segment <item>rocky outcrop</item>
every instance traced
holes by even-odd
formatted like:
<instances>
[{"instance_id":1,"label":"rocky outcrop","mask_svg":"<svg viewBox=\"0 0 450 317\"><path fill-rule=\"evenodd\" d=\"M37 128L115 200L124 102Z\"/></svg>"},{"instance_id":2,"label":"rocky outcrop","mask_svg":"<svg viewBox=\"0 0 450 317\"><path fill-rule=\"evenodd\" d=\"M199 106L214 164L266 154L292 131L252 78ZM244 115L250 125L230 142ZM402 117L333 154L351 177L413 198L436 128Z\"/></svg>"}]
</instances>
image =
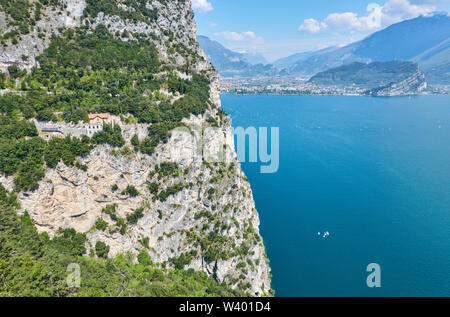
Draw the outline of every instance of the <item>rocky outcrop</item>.
<instances>
[{"instance_id":1,"label":"rocky outcrop","mask_svg":"<svg viewBox=\"0 0 450 317\"><path fill-rule=\"evenodd\" d=\"M73 228L88 235L88 249L92 250L98 240L110 245L109 257L124 253L138 254L142 249L147 249L153 261L166 268L181 267L204 271L234 288L238 287L256 296L269 294L271 284L269 267L263 242L259 233L259 219L252 196L252 190L236 158L230 118L217 115L220 107L219 77L205 58L195 39L196 28L189 1L149 1L146 6L158 9L158 19L152 23L125 21L118 16L111 16L100 12L97 16L84 19L83 11L86 5L85 0L64 0L62 6L46 14L37 24L45 34L44 38L36 36L35 31L23 36L17 45L10 45L0 52L0 69L16 63L25 70L37 65L36 58L49 44L50 35L59 33L58 29L83 25L94 27L103 23L113 35L124 32L146 34L154 41L163 62L178 65L188 64L197 72L203 71L210 79L211 103L216 105L202 115L185 119L186 128L173 131L168 143L159 145L151 156L130 150L117 150L106 145L98 146L86 157L77 158L83 169L65 166L61 161L55 169L48 169L36 192L19 193L20 213L29 212L39 231L55 236L61 228ZM132 150L131 139L135 134L142 140L148 135L148 125L124 123L118 119L128 148ZM0 182L12 191L14 178L0 176ZM211 116L217 118L220 127L212 130L208 120ZM159 167L170 162L173 169L167 174L160 172ZM172 50L174 42L187 48L182 52ZM138 195L127 192L127 186L137 189ZM104 212L115 205L115 216ZM122 1L118 1L122 10L129 10ZM138 212L139 216L132 221L130 217ZM100 219L105 226L96 226ZM26 53L27 61L21 58Z\"/></svg>"},{"instance_id":2,"label":"rocky outcrop","mask_svg":"<svg viewBox=\"0 0 450 317\"><path fill-rule=\"evenodd\" d=\"M8 66L17 65L23 69L29 70L36 65L36 58L49 46L52 34L58 34L61 28L74 27L80 24L82 15L86 5L85 0L60 0L60 5L56 6L48 5L42 9L41 17L36 24L28 34L22 34L19 42L15 45L9 42L0 50L0 71L7 72ZM8 26L5 13L0 12L0 27L4 34L16 28Z\"/></svg>"},{"instance_id":3,"label":"rocky outcrop","mask_svg":"<svg viewBox=\"0 0 450 317\"><path fill-rule=\"evenodd\" d=\"M390 96L414 94L420 93L427 88L425 77L418 64L407 61L390 61L384 62L361 63L357 62L324 71L317 74L310 79L308 83L318 86L330 91L334 90L338 93L352 92L358 94L380 96Z\"/></svg>"},{"instance_id":4,"label":"rocky outcrop","mask_svg":"<svg viewBox=\"0 0 450 317\"><path fill-rule=\"evenodd\" d=\"M259 235L259 218L253 201L251 188L236 159L229 121L223 128L204 135L202 146L213 158L225 147L225 159L220 163L204 163L205 155L197 155L199 144L191 134L181 130L175 131L167 144L160 145L153 156L134 153L123 157L108 146L98 146L88 157L80 158L80 163L87 166L87 171L68 167L61 163L54 169L49 170L36 192L20 193L21 212L27 211L36 223L39 231L46 231L53 237L60 228L73 228L80 232L87 233L92 246L98 241L106 242L111 248L110 255L130 252L136 254L143 248L142 240L147 238L147 247L154 262L163 263L187 253L197 252L186 267L204 271L214 275L220 281L237 287L239 283L250 283L253 295L268 294L270 287L269 268L263 243ZM200 245L216 227L219 223L220 235L225 239L220 244L221 251L227 251L231 254L226 258L209 263L204 258L205 251ZM144 215L137 223L129 226L125 233L118 232L111 217L102 211L107 205L116 205L117 216L124 219L142 207ZM149 192L150 183L158 183L161 191L177 184L183 184L183 189L163 201L157 199ZM178 166L179 174L161 178L153 173L159 164L173 161ZM198 130L206 115L184 121L193 130ZM125 136L132 136L138 130L140 125L122 125ZM121 192L131 185L139 191L139 196L131 197ZM94 227L99 218L108 223L109 228L103 231ZM245 263L245 279L242 278L238 263Z\"/></svg>"},{"instance_id":5,"label":"rocky outcrop","mask_svg":"<svg viewBox=\"0 0 450 317\"><path fill-rule=\"evenodd\" d=\"M186 1L186 5L181 5L176 1L166 1L162 2L156 1L149 1L146 8L158 11L158 18L150 23L139 21L135 22L125 21L118 16L113 16L105 14L101 11L93 20L91 26L105 25L112 34L129 32L131 37L135 34L144 34L150 36L158 51L162 60L172 62L178 65L184 65L188 60L196 67L196 71L209 70L211 67L204 53L197 44L196 39L196 23L191 23L193 20L193 13L190 7L190 1ZM170 42L174 39L178 45L182 45L192 52L187 55L176 51L170 55L168 49L171 47ZM124 4L123 8L130 10Z\"/></svg>"},{"instance_id":6,"label":"rocky outcrop","mask_svg":"<svg viewBox=\"0 0 450 317\"><path fill-rule=\"evenodd\" d=\"M148 1L147 8L158 10L158 19L151 23L126 21L115 15L111 16L101 12L92 19L83 19L83 14L87 5L85 0L60 0L60 5L56 6L49 5L44 8L40 18L29 34L22 34L19 43L14 45L9 41L0 53L0 71L7 72L7 66L16 65L29 71L36 63L36 58L49 46L52 34L57 34L65 28L71 28L81 25L88 25L93 28L99 25L105 25L112 34L121 33L128 31L132 39L134 34L147 34L157 48L162 60L179 65L184 65L188 61L194 66L196 71L210 70L211 66L207 61L206 56L196 42L196 24L192 23L194 15L190 7L190 0L181 5L178 1ZM0 26L4 34L15 28L8 26L6 14L0 11ZM183 53L176 51L170 54L168 52L172 41L178 45L183 45L188 51ZM118 0L118 3L125 11L127 7Z\"/></svg>"},{"instance_id":7,"label":"rocky outcrop","mask_svg":"<svg viewBox=\"0 0 450 317\"><path fill-rule=\"evenodd\" d=\"M400 82L391 84L368 91L368 95L379 96L388 96L411 95L418 94L422 92L427 89L428 85L425 79L425 76L422 71L418 68L417 72L412 75L404 80Z\"/></svg>"}]
</instances>

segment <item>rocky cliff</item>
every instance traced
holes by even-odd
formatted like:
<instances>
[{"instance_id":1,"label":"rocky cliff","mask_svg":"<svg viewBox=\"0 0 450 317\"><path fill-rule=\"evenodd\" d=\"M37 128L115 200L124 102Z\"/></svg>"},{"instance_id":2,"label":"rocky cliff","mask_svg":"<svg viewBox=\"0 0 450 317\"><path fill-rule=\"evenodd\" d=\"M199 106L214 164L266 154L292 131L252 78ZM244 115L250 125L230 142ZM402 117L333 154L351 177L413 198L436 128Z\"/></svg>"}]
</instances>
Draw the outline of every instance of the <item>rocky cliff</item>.
<instances>
[{"instance_id":1,"label":"rocky cliff","mask_svg":"<svg viewBox=\"0 0 450 317\"><path fill-rule=\"evenodd\" d=\"M362 91L366 90L363 94L379 96L388 96L414 94L418 94L427 88L424 74L416 63L404 61L391 61L389 62L355 63L338 67L319 73L311 78L308 83L326 87L335 87L351 89Z\"/></svg>"},{"instance_id":2,"label":"rocky cliff","mask_svg":"<svg viewBox=\"0 0 450 317\"><path fill-rule=\"evenodd\" d=\"M391 84L374 89L368 91L368 95L379 96L391 96L408 95L412 95L421 93L428 88L424 73L418 68L416 72L407 78L399 82Z\"/></svg>"},{"instance_id":3,"label":"rocky cliff","mask_svg":"<svg viewBox=\"0 0 450 317\"><path fill-rule=\"evenodd\" d=\"M67 29L81 27L92 29L103 24L110 33L124 41L145 37L153 42L164 65L175 67L181 78L192 77L179 69L187 66L194 73L203 73L210 81L210 107L201 115L191 115L183 120L184 128L173 130L167 142L161 142L151 156L133 150L132 139L135 134L141 140L148 138L150 124L132 123L118 116L116 122L121 126L126 145L120 150L107 145L99 145L85 157L78 158L78 163L85 168L70 167L61 162L53 169L47 168L37 190L19 193L20 213L28 211L39 231L55 236L60 228L73 228L89 237L88 249L94 249L95 242L102 241L110 247L110 256L129 252L136 255L142 249L147 249L153 261L164 267L181 267L204 271L220 281L258 296L270 293L270 270L259 228L259 218L253 201L251 188L236 158L230 118L221 113L218 76L207 61L196 41L196 28L190 1L118 1L102 6L105 1L61 0L45 5L35 1L28 1L29 16L34 16L34 26L19 36L4 37L4 45L0 52L0 69L6 72L11 64L28 71L40 66L36 59L50 45L52 38ZM18 29L14 17L1 10L0 25L4 35ZM11 191L14 187L13 177L0 176L0 182ZM160 92L173 102L180 98L162 88Z\"/></svg>"}]
</instances>

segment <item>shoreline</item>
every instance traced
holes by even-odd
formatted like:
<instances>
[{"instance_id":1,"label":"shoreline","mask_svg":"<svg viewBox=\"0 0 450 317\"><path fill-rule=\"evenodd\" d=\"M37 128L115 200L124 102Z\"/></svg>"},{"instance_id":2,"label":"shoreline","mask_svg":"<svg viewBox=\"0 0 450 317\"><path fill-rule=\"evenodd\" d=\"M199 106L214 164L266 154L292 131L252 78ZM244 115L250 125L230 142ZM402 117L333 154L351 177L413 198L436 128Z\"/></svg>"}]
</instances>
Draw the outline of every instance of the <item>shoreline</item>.
<instances>
[{"instance_id":1,"label":"shoreline","mask_svg":"<svg viewBox=\"0 0 450 317\"><path fill-rule=\"evenodd\" d=\"M249 93L225 92L221 92L221 95L225 94L232 95L239 95L246 96L250 95L271 96L337 96L360 97L376 97L380 98L385 97L406 97L429 96L446 96L450 95L450 93L438 93L412 94L390 95L382 95L378 96L376 95L354 94L315 94L309 93L311 94L301 93L271 93L267 92L261 93Z\"/></svg>"}]
</instances>

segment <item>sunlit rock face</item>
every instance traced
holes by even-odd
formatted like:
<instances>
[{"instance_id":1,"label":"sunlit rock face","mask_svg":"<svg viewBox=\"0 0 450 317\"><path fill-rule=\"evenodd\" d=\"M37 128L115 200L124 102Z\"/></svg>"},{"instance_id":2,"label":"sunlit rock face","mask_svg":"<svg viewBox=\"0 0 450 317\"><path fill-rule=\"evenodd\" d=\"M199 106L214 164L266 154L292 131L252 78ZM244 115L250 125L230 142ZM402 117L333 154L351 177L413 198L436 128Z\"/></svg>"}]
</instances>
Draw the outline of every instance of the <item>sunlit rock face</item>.
<instances>
[{"instance_id":1,"label":"sunlit rock face","mask_svg":"<svg viewBox=\"0 0 450 317\"><path fill-rule=\"evenodd\" d=\"M167 143L159 145L151 156L133 151L123 152L106 145L97 146L87 157L77 159L84 169L66 166L61 162L53 169L48 169L37 190L19 194L20 213L29 212L39 231L55 236L61 228L73 228L88 235L88 254L98 240L110 245L109 257L122 253L136 254L145 247L155 263L165 264L168 269L174 267L170 260L188 254L192 257L183 267L203 271L234 288L239 288L257 296L269 294L271 283L269 266L259 228L259 217L256 210L250 185L236 158L230 117L225 116L220 119L218 127L213 128L207 119L217 116L220 105L219 77L207 61L196 40L196 27L190 1L148 1L147 7L157 9L157 18L153 23L132 22L100 12L97 16L88 18L83 14L87 4L84 0L62 0L60 7L44 7L41 19L35 23L45 36L37 36L37 27L14 45L10 45L0 50L0 70L14 64L27 70L39 65L35 59L49 46L52 33L58 35L61 30L84 25L93 28L102 24L113 34L126 31L132 34L145 34L155 43L162 61L179 66L188 63L195 72L203 72L210 80L210 103L216 105L201 115L184 119L185 128L173 131ZM129 124L117 117L127 148L132 149L131 138L136 135L141 140L148 136L148 124ZM143 213L136 223L127 222L126 228L118 228L117 223L104 209L115 204L116 216L123 220L138 211ZM193 54L189 55L168 49L169 34L173 35L171 40L186 47ZM157 171L160 165L174 162L177 170L165 176ZM14 187L13 178L0 175L0 182L11 191ZM151 184L156 184L160 193L167 193L164 198L158 197L151 191ZM96 229L96 223L101 218L109 225L105 230ZM8 28L4 15L0 14L0 26ZM130 195L126 190L130 186L137 190L138 195ZM132 10L118 0L117 6L122 10ZM22 55L29 56L26 61Z\"/></svg>"}]
</instances>

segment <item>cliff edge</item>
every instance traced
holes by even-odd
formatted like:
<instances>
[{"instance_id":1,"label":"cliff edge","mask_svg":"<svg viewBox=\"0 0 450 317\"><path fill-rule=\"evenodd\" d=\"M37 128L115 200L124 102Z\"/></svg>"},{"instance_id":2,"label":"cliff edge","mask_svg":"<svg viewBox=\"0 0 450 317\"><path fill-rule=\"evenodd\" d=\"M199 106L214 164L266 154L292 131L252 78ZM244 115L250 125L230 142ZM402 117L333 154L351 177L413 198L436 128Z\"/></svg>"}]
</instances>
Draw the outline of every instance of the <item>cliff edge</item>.
<instances>
[{"instance_id":1,"label":"cliff edge","mask_svg":"<svg viewBox=\"0 0 450 317\"><path fill-rule=\"evenodd\" d=\"M196 27L190 1L128 1L58 0L52 1L27 1L26 12L21 19L8 8L0 7L0 21L3 45L0 52L0 69L6 76L2 93L28 99L40 92L48 104L38 107L33 104L28 116L22 108L23 119L33 123L46 121L72 125L78 116L86 121L86 113L108 111L114 129L120 127L120 142L104 141L106 128L92 138L93 145L82 155L77 154L70 164L62 157L48 159L54 151L43 151L42 175L36 178L36 186L21 186L20 169L0 169L0 182L8 191L17 191L20 204L19 214L28 213L40 232L47 232L51 238L57 236L61 229L72 228L87 235L87 253L94 254L96 244L103 241L109 248L109 257L127 253L137 256L142 249L147 250L153 262L165 268L183 268L206 272L218 281L256 296L271 295L270 267L259 231L259 217L254 204L251 188L236 158L230 118L220 109L219 77L206 59L196 40ZM150 75L137 66L115 56L117 52L132 50L137 56L148 48L156 50L155 66ZM89 49L103 49L99 44L113 42L119 49L102 51L114 62L89 60L89 54L78 56ZM200 104L196 97L203 82L207 82L205 102ZM92 48L87 43L94 35L99 47ZM51 135L42 146L53 146L54 139ZM42 73L52 67L54 76L50 78ZM38 135L31 138L44 138L43 129L37 129ZM81 80L72 82L70 76L75 75ZM147 55L143 54L143 66ZM52 81L62 73L60 79Z\"/></svg>"}]
</instances>

